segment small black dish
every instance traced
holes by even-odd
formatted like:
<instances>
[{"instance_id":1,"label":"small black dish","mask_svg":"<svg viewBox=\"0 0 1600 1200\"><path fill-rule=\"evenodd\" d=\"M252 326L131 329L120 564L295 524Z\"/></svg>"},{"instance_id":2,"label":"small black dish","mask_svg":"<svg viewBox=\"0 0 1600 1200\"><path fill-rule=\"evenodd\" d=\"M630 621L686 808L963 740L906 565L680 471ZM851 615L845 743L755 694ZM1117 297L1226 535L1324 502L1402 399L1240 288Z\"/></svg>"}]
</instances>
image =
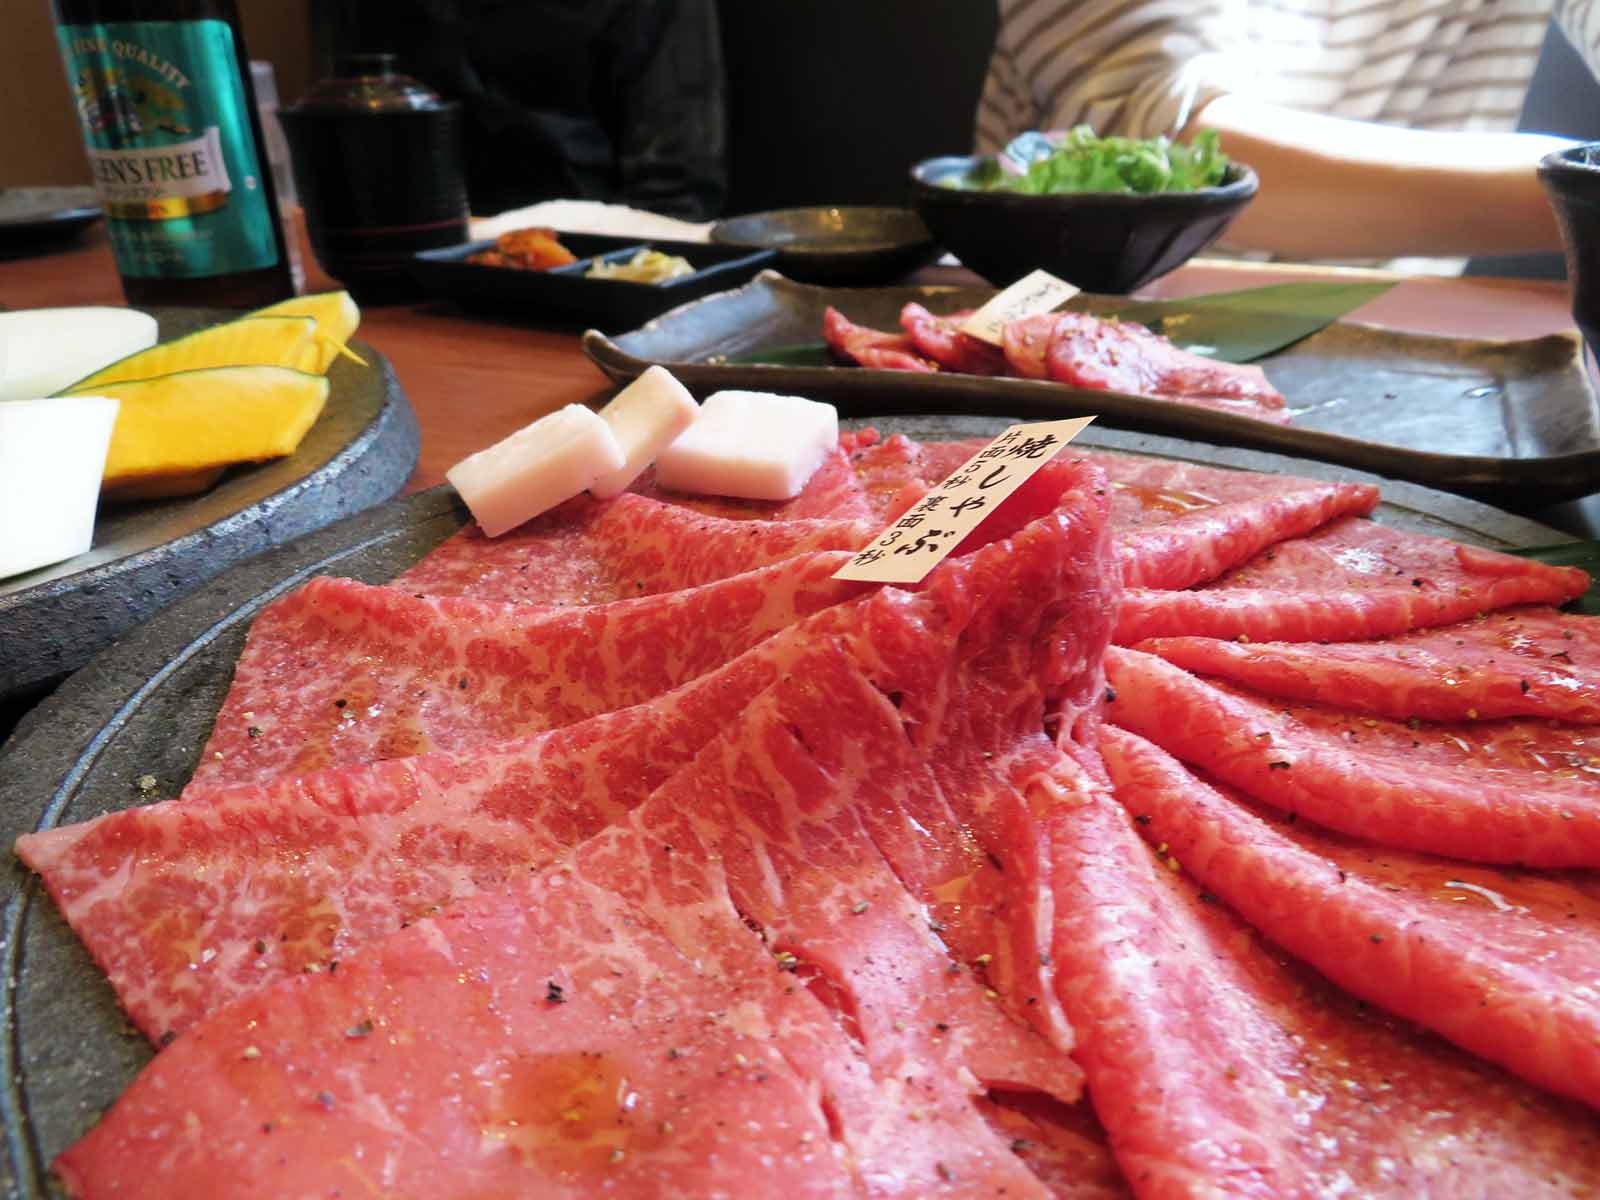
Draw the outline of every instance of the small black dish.
<instances>
[{"instance_id":1,"label":"small black dish","mask_svg":"<svg viewBox=\"0 0 1600 1200\"><path fill-rule=\"evenodd\" d=\"M78 236L84 229L101 219L102 213L95 190L91 187L0 188L0 258L18 258L47 252Z\"/></svg>"},{"instance_id":2,"label":"small black dish","mask_svg":"<svg viewBox=\"0 0 1600 1200\"><path fill-rule=\"evenodd\" d=\"M971 172L981 156L944 156L919 163L911 171L913 203L935 238L967 267L1001 288L1040 267L1088 292L1123 295L1179 266L1216 239L1256 194L1257 175L1246 164L1231 163L1221 185L1192 191L1145 194L1094 192L1036 195L997 190L972 190L950 186L950 182Z\"/></svg>"},{"instance_id":3,"label":"small black dish","mask_svg":"<svg viewBox=\"0 0 1600 1200\"><path fill-rule=\"evenodd\" d=\"M591 326L609 332L623 332L687 301L743 284L774 260L773 252L668 240L558 233L559 240L579 261L544 271L466 262L469 255L495 247L492 239L417 253L410 262L414 278L427 292L452 299L469 308L535 315L564 325ZM625 261L646 248L688 260L694 273L655 284L586 276L595 259Z\"/></svg>"},{"instance_id":4,"label":"small black dish","mask_svg":"<svg viewBox=\"0 0 1600 1200\"><path fill-rule=\"evenodd\" d=\"M872 206L796 207L742 215L720 221L710 229L711 241L725 245L773 249L777 254L777 270L795 281L831 286L870 286L890 284L934 260L940 249L917 213L907 208Z\"/></svg>"}]
</instances>

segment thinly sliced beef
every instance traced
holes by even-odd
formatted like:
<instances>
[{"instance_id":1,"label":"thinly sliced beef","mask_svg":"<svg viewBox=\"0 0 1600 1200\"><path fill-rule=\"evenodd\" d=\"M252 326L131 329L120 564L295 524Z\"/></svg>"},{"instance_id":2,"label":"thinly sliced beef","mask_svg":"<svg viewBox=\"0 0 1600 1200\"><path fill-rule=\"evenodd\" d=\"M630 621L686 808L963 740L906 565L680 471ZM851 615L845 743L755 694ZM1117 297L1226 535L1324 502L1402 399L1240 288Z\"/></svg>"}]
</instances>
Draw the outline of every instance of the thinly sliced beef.
<instances>
[{"instance_id":1,"label":"thinly sliced beef","mask_svg":"<svg viewBox=\"0 0 1600 1200\"><path fill-rule=\"evenodd\" d=\"M1101 745L1118 800L1136 817L1141 834L1272 942L1296 955L1357 996L1426 1027L1544 1088L1600 1105L1600 886L1587 874L1546 874L1488 869L1443 859L1374 847L1319 830L1307 822L1270 822L1232 794L1211 788L1150 742L1110 727Z\"/></svg>"},{"instance_id":2,"label":"thinly sliced beef","mask_svg":"<svg viewBox=\"0 0 1600 1200\"><path fill-rule=\"evenodd\" d=\"M817 551L698 587L599 605L549 609L455 597L434 597L322 576L270 605L255 621L235 669L234 679L187 793L222 784L261 783L273 777L509 740L650 699L720 666L783 627L861 592L862 585L831 579L849 554Z\"/></svg>"},{"instance_id":3,"label":"thinly sliced beef","mask_svg":"<svg viewBox=\"0 0 1600 1200\"><path fill-rule=\"evenodd\" d=\"M900 315L900 324L920 354L938 363L941 368L959 373L989 376L1006 374L1007 360L1001 349L961 331L960 324L972 314L970 309L944 316L936 316L920 304L909 302L903 308Z\"/></svg>"},{"instance_id":4,"label":"thinly sliced beef","mask_svg":"<svg viewBox=\"0 0 1600 1200\"><path fill-rule=\"evenodd\" d=\"M1560 1102L1351 1001L1259 942L1228 910L1204 897L1142 846L1126 813L1103 793L1091 802L1058 809L1052 822L1057 910L1056 954L1063 1002L1081 1040L1077 1053L1097 1112L1134 1193L1143 1200L1214 1197L1302 1200L1337 1195L1391 1198L1477 1196L1558 1198L1600 1189L1600 1139L1592 1114Z\"/></svg>"},{"instance_id":5,"label":"thinly sliced beef","mask_svg":"<svg viewBox=\"0 0 1600 1200\"><path fill-rule=\"evenodd\" d=\"M780 634L721 669L654 701L501 747L399 760L209 792L203 802L181 800L139 807L18 839L17 856L39 873L58 906L106 975L131 1018L152 1040L183 1030L207 1013L281 978L317 970L457 899L497 887L623 818L793 664L803 640L798 634Z\"/></svg>"},{"instance_id":6,"label":"thinly sliced beef","mask_svg":"<svg viewBox=\"0 0 1600 1200\"><path fill-rule=\"evenodd\" d=\"M1378 504L1378 490L1370 484L1331 483L1289 476L1277 476L1125 454L1069 449L1061 457L1087 461L1105 472L1110 484L1110 519L1126 586L1138 589L1180 589L1211 580L1286 539L1312 532L1337 517L1370 512ZM903 490L940 483L988 440L918 443L899 434L853 456L869 496L901 495Z\"/></svg>"},{"instance_id":7,"label":"thinly sliced beef","mask_svg":"<svg viewBox=\"0 0 1600 1200\"><path fill-rule=\"evenodd\" d=\"M939 369L934 361L921 355L910 337L902 333L887 333L852 323L830 305L824 313L823 332L825 341L838 355L861 366L895 370L930 372Z\"/></svg>"},{"instance_id":8,"label":"thinly sliced beef","mask_svg":"<svg viewBox=\"0 0 1600 1200\"><path fill-rule=\"evenodd\" d=\"M1288 422L1283 395L1269 383L1261 367L1220 362L1181 349L1138 323L1105 319L1082 313L1057 313L1046 350L1045 363L1050 379L1076 387L1170 400L1282 424Z\"/></svg>"},{"instance_id":9,"label":"thinly sliced beef","mask_svg":"<svg viewBox=\"0 0 1600 1200\"><path fill-rule=\"evenodd\" d=\"M1134 589L1179 589L1212 580L1284 540L1311 532L1340 516L1369 513L1378 503L1378 490L1370 484L1332 483L1289 476L1276 476L1124 454L1067 449L1058 461L1084 460L1104 471L1110 483L1110 519L1126 585ZM856 470L875 512L903 511L985 445L988 439L920 443L898 433L852 454Z\"/></svg>"},{"instance_id":10,"label":"thinly sliced beef","mask_svg":"<svg viewBox=\"0 0 1600 1200\"><path fill-rule=\"evenodd\" d=\"M553 1176L595 1195L610 1178L623 1195L778 1193L742 1155L717 1156L703 1139L718 1121L757 1121L741 1129L773 1158L834 1133L816 1152L846 1175L819 1174L825 1194L1046 1196L1023 1156L974 1104L991 1084L1076 1096L1078 1072L1064 1054L1011 1018L946 951L870 833L862 784L899 775L912 745L893 697L880 692L844 641L824 638L631 816L580 846L567 862L458 905L342 962L338 972L289 980L220 1012L171 1045L92 1133L64 1155L58 1169L88 1197L117 1180L136 1179L152 1195L180 1194L193 1180L212 1180L219 1196L251 1195L251 1170L263 1154L289 1154L298 1174L272 1186L305 1193L349 1183L352 1161L439 1196L531 1191ZM507 1105L507 1078L556 1054L577 1078L558 1097ZM594 1154L563 1154L570 1091L602 1097ZM1088 1181L1104 1174L1091 1144L1083 1168ZM770 1108L755 1088L774 1083Z\"/></svg>"},{"instance_id":11,"label":"thinly sliced beef","mask_svg":"<svg viewBox=\"0 0 1600 1200\"><path fill-rule=\"evenodd\" d=\"M1104 604L1084 604L1105 574L1103 532L1088 477L1063 500L1069 509L968 557L946 560L917 595L886 589L829 609L766 641L726 667L649 704L598 717L516 745L453 756L439 755L208 793L206 802L182 801L113 813L96 821L21 838L17 853L36 869L141 1028L158 1038L265 981L339 959L429 909L503 882L620 817L684 762L775 676L793 673L796 650L820 638L848 638L866 660L891 645L926 671L925 681L956 713L981 712L991 724L950 731L982 739L990 756L1043 717L1047 671L1086 671L1107 623ZM978 907L955 895L991 853L999 864L1037 854L990 819L972 836L979 799L964 792L946 797L928 766L910 767L882 785L863 818L908 887L953 927L955 943L992 960L991 978L1004 982L1003 1004L1039 1011L1039 1026L1064 1045L1069 1040L1042 1002L1034 951L1011 953L1014 938L1038 940L1033 923L1013 924L998 903ZM1038 873L1016 867L995 891L1018 912L1038 907ZM1002 663L1009 662L1011 686L1032 690L1032 702L1003 704ZM912 683L892 656L887 690ZM1027 623L1056 633L1010 645ZM1095 615L1070 627L1061 623L1082 608ZM1099 685L1073 677L1075 695ZM955 670L968 654L982 657L971 669ZM941 760L962 756L933 746ZM1004 711L1014 724L992 724Z\"/></svg>"},{"instance_id":12,"label":"thinly sliced beef","mask_svg":"<svg viewBox=\"0 0 1600 1200\"><path fill-rule=\"evenodd\" d=\"M904 1078L897 1065L927 1056L929 1045L967 1068L986 1087L1032 1089L1076 1100L1081 1076L1064 1052L1010 1017L967 963L953 957L892 865L895 847L880 848L872 828L898 777L928 769L907 740L900 711L862 675L852 653L839 645L822 645L745 711L738 735L720 737L648 801L639 823L686 824L724 874L736 907L761 933L781 966L791 966L828 998L875 1063Z\"/></svg>"},{"instance_id":13,"label":"thinly sliced beef","mask_svg":"<svg viewBox=\"0 0 1600 1200\"><path fill-rule=\"evenodd\" d=\"M393 581L393 586L419 594L467 596L482 600L553 605L597 604L701 585L813 551L859 549L879 531L874 521L818 519L775 521L727 520L627 492L604 503L580 497L495 539L485 538L475 524L454 535Z\"/></svg>"},{"instance_id":14,"label":"thinly sliced beef","mask_svg":"<svg viewBox=\"0 0 1600 1200\"><path fill-rule=\"evenodd\" d=\"M852 465L845 441L841 437L841 443L829 454L798 495L787 501L760 501L682 493L660 487L655 478L653 468L647 469L630 490L653 499L732 520L786 520L822 518L840 520L876 520Z\"/></svg>"},{"instance_id":15,"label":"thinly sliced beef","mask_svg":"<svg viewBox=\"0 0 1600 1200\"><path fill-rule=\"evenodd\" d=\"M1405 720L1455 721L1531 715L1578 724L1600 724L1600 620L1547 608L1526 607L1373 642L1307 643L1243 643L1202 637L1152 639L1136 646L1197 674L1227 680L1266 695L1306 701L1335 696L1343 708Z\"/></svg>"},{"instance_id":16,"label":"thinly sliced beef","mask_svg":"<svg viewBox=\"0 0 1600 1200\"><path fill-rule=\"evenodd\" d=\"M1055 1200L1124 1200L1132 1194L1109 1151L1105 1133L1087 1102L1067 1107L1040 1093L991 1092L989 1096L975 1100L975 1104L996 1131L1011 1141L1012 1149L1024 1159Z\"/></svg>"},{"instance_id":17,"label":"thinly sliced beef","mask_svg":"<svg viewBox=\"0 0 1600 1200\"><path fill-rule=\"evenodd\" d=\"M1084 455L1106 472L1112 487L1111 521L1119 533L1200 519L1216 510L1265 501L1278 502L1303 494L1315 504L1328 486L1328 482L1289 475L1268 474L1141 455L1085 450ZM1370 484L1347 485L1339 492L1348 504L1339 512L1367 512L1378 503L1378 490ZM1287 526L1275 534L1278 539L1304 530ZM1299 512L1296 507L1276 511Z\"/></svg>"},{"instance_id":18,"label":"thinly sliced beef","mask_svg":"<svg viewBox=\"0 0 1600 1200\"><path fill-rule=\"evenodd\" d=\"M1127 645L1152 637L1195 636L1269 641L1366 640L1464 620L1484 612L1524 604L1561 604L1586 591L1589 577L1577 568L1559 567L1349 517L1262 551L1249 562L1202 589L1182 592L1153 591L1169 584L1134 582L1119 614L1116 641Z\"/></svg>"},{"instance_id":19,"label":"thinly sliced beef","mask_svg":"<svg viewBox=\"0 0 1600 1200\"><path fill-rule=\"evenodd\" d=\"M1044 380L1050 377L1046 357L1057 322L1055 314L1049 313L1007 323L1002 330L1002 350L1013 373L1022 378Z\"/></svg>"},{"instance_id":20,"label":"thinly sliced beef","mask_svg":"<svg viewBox=\"0 0 1600 1200\"><path fill-rule=\"evenodd\" d=\"M1144 525L1117 532L1117 558L1122 562L1123 582L1131 589L1180 589L1201 584L1288 538L1308 533L1349 512L1368 512L1378 501L1378 490L1359 483L1314 483L1295 490L1283 490L1255 499L1186 512L1158 525Z\"/></svg>"},{"instance_id":21,"label":"thinly sliced beef","mask_svg":"<svg viewBox=\"0 0 1600 1200\"><path fill-rule=\"evenodd\" d=\"M893 434L887 438L854 450L851 455L852 465L870 506L880 522L886 523L890 517L904 512L924 496L932 486L947 476L967 455L949 465L942 473L934 474L925 461L929 448L945 443L920 443L900 434Z\"/></svg>"},{"instance_id":22,"label":"thinly sliced beef","mask_svg":"<svg viewBox=\"0 0 1600 1200\"><path fill-rule=\"evenodd\" d=\"M1546 867L1600 866L1600 731L1528 718L1462 723L1427 723L1357 715L1326 707L1266 701L1225 685L1208 683L1157 657L1115 648L1106 657L1107 678L1115 699L1107 708L1108 719L1275 809L1302 815L1336 831L1384 845L1476 861Z\"/></svg>"},{"instance_id":23,"label":"thinly sliced beef","mask_svg":"<svg viewBox=\"0 0 1600 1200\"><path fill-rule=\"evenodd\" d=\"M1211 581L1263 554L1284 541L1311 533L1337 518L1370 513L1379 501L1379 490L1372 484L1322 481L1285 475L1271 475L1142 456L1088 451L1084 456L1107 473L1112 490L1111 523L1129 597L1141 596L1148 590L1180 590Z\"/></svg>"},{"instance_id":24,"label":"thinly sliced beef","mask_svg":"<svg viewBox=\"0 0 1600 1200\"><path fill-rule=\"evenodd\" d=\"M854 325L831 305L824 313L823 338L838 355L861 366L918 371L941 369L975 375L1011 374L1026 379L1046 379L1089 391L1111 391L1212 409L1280 424L1288 422L1284 399L1258 366L1220 362L1184 351L1141 325L1074 312L1045 314L1006 324L998 350L959 331L964 312L941 317L912 302L903 308L899 321L909 337Z\"/></svg>"},{"instance_id":25,"label":"thinly sliced beef","mask_svg":"<svg viewBox=\"0 0 1600 1200\"><path fill-rule=\"evenodd\" d=\"M60 1156L54 1168L75 1196L254 1198L347 1194L476 1198L487 1196L849 1196L859 1192L848 1160L840 1154L813 1076L819 1065L847 1070L854 1065L821 1007L752 973L730 978L710 971L661 927L665 920L610 891L608 875L635 864L620 855L609 871L552 870L413 926L341 965L339 973L292 979L237 1003L164 1050L92 1130ZM705 935L756 950L732 908L697 889Z\"/></svg>"}]
</instances>

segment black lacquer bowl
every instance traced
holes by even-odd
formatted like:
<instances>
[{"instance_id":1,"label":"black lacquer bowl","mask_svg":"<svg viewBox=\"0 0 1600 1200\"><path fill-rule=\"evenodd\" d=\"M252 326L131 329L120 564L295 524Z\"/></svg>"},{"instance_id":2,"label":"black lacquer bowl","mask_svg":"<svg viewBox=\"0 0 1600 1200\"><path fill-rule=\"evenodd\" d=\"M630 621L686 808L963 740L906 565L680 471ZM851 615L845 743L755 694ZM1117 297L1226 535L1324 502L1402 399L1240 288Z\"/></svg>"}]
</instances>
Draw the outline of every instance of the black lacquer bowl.
<instances>
[{"instance_id":1,"label":"black lacquer bowl","mask_svg":"<svg viewBox=\"0 0 1600 1200\"><path fill-rule=\"evenodd\" d=\"M1539 174L1560 226L1564 245L1567 278L1572 288L1572 310L1575 322L1593 353L1600 344L1600 142L1592 142L1553 153L1541 160Z\"/></svg>"},{"instance_id":2,"label":"black lacquer bowl","mask_svg":"<svg viewBox=\"0 0 1600 1200\"><path fill-rule=\"evenodd\" d=\"M1036 195L999 190L974 190L951 185L973 170L979 156L943 156L919 163L911 171L912 202L936 240L969 268L996 286L1004 287L1036 269L1043 269L1089 292L1123 295L1179 266L1215 240L1255 195L1259 183L1251 167L1232 162L1221 185L1192 191L1144 194L1094 192Z\"/></svg>"}]
</instances>

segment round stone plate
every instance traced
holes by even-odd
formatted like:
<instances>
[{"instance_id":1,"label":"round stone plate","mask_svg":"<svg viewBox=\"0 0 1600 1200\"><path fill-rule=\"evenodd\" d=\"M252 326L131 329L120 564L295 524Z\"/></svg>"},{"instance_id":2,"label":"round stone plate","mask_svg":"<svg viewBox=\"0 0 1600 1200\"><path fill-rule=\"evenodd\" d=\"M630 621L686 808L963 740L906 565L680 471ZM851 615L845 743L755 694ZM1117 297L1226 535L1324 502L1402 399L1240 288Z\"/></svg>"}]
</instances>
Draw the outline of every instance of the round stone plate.
<instances>
[{"instance_id":1,"label":"round stone plate","mask_svg":"<svg viewBox=\"0 0 1600 1200\"><path fill-rule=\"evenodd\" d=\"M410 565L467 521L466 511L450 488L438 488L360 514L230 568L128 635L81 670L24 719L0 754L0 836L7 847L24 832L75 822L142 802L136 780L154 775L158 797L173 797L188 779L220 705L250 622L266 603L322 572L382 583ZM48 1162L92 1125L152 1054L124 1019L108 986L31 874L13 860L3 882L3 1000L0 1004L0 1112L8 1153L0 1162L21 1195L49 1195ZM1497 549L1563 541L1553 530L1473 502L1410 485L1384 483L1385 501L1377 516L1385 523ZM1335 479L1372 479L1349 470L1263 454L1091 428L1079 441L1085 445L1235 467ZM992 435L1011 422L997 418L901 417L872 423L926 440Z\"/></svg>"},{"instance_id":2,"label":"round stone plate","mask_svg":"<svg viewBox=\"0 0 1600 1200\"><path fill-rule=\"evenodd\" d=\"M326 407L292 456L232 469L210 490L194 496L101 507L91 550L70 560L0 581L0 699L40 691L84 663L129 628L236 563L396 495L414 469L419 449L419 427L388 362L371 347L357 341L352 347L367 365L342 357L329 369L330 391ZM156 310L163 340L239 315L212 310Z\"/></svg>"}]
</instances>

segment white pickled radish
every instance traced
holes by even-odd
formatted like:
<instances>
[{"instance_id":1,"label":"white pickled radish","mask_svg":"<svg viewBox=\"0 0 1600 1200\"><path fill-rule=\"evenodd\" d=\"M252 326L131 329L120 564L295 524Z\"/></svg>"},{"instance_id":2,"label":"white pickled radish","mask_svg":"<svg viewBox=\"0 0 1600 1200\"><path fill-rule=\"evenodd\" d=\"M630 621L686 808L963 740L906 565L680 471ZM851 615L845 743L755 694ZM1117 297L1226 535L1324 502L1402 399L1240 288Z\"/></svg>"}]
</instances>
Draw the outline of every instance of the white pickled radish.
<instances>
[{"instance_id":1,"label":"white pickled radish","mask_svg":"<svg viewBox=\"0 0 1600 1200\"><path fill-rule=\"evenodd\" d=\"M157 322L148 314L131 309L106 306L87 306L0 312L0 400L24 399L51 395L110 364L154 345L157 340Z\"/></svg>"},{"instance_id":2,"label":"white pickled radish","mask_svg":"<svg viewBox=\"0 0 1600 1200\"><path fill-rule=\"evenodd\" d=\"M598 414L610 427L625 457L623 467L601 477L589 490L598 498L610 498L623 492L696 418L698 406L686 388L664 367L653 365L618 393Z\"/></svg>"},{"instance_id":3,"label":"white pickled radish","mask_svg":"<svg viewBox=\"0 0 1600 1200\"><path fill-rule=\"evenodd\" d=\"M694 423L656 458L656 478L662 486L677 490L759 500L787 500L798 494L838 441L838 420L834 406L800 397L748 391L720 391L706 398Z\"/></svg>"},{"instance_id":4,"label":"white pickled radish","mask_svg":"<svg viewBox=\"0 0 1600 1200\"><path fill-rule=\"evenodd\" d=\"M95 517L107 453L120 402L100 395L0 401L0 579L66 560L91 549Z\"/></svg>"},{"instance_id":5,"label":"white pickled radish","mask_svg":"<svg viewBox=\"0 0 1600 1200\"><path fill-rule=\"evenodd\" d=\"M543 417L492 446L457 463L445 473L487 536L497 536L590 488L599 477L623 467L624 455L609 427L594 411L575 403Z\"/></svg>"}]
</instances>

